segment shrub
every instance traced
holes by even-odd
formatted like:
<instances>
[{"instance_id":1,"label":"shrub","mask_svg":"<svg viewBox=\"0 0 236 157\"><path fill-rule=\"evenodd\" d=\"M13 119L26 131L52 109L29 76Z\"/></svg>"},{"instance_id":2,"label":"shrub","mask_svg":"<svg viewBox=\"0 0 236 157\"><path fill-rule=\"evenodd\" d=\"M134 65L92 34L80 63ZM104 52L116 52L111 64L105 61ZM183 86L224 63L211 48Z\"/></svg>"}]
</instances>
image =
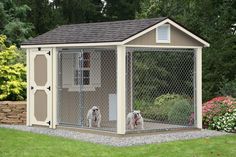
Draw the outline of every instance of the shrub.
<instances>
[{"instance_id":1,"label":"shrub","mask_svg":"<svg viewBox=\"0 0 236 157\"><path fill-rule=\"evenodd\" d=\"M141 112L143 117L150 120L154 120L164 122L168 122L168 115L170 111L172 111L174 115L174 111L172 109L175 103L182 100L188 101L184 96L176 94L171 94L167 93L169 94L159 96L155 99L154 103L140 100L136 100L134 105L135 109L139 109ZM186 119L186 121L188 121L189 123L191 116L191 112ZM172 122L174 123L173 119Z\"/></svg>"},{"instance_id":2,"label":"shrub","mask_svg":"<svg viewBox=\"0 0 236 157\"><path fill-rule=\"evenodd\" d=\"M236 110L235 108L232 112L228 112L226 113L222 116L214 117L213 120L212 124L210 124L210 127L213 129L219 130L223 130L227 132L236 132Z\"/></svg>"},{"instance_id":3,"label":"shrub","mask_svg":"<svg viewBox=\"0 0 236 157\"><path fill-rule=\"evenodd\" d=\"M216 129L211 127L214 121L213 122L214 117L216 120L216 117L221 117L227 113L229 112L230 114L236 107L236 99L231 97L217 97L203 104L202 110L203 116L203 127L205 128Z\"/></svg>"},{"instance_id":4,"label":"shrub","mask_svg":"<svg viewBox=\"0 0 236 157\"><path fill-rule=\"evenodd\" d=\"M167 102L171 100L182 98L184 97L178 94L168 94L170 93L166 94L160 96L155 99L154 104L156 107L160 107L161 106L166 105Z\"/></svg>"},{"instance_id":5,"label":"shrub","mask_svg":"<svg viewBox=\"0 0 236 157\"><path fill-rule=\"evenodd\" d=\"M158 112L158 118L163 121L169 120L168 119L168 113L169 113L171 109L177 101L179 101L183 99L183 97L182 99L179 95L178 97L176 97L172 99L167 100L164 104L160 105L159 106L157 114Z\"/></svg>"},{"instance_id":6,"label":"shrub","mask_svg":"<svg viewBox=\"0 0 236 157\"><path fill-rule=\"evenodd\" d=\"M193 113L193 106L187 101L189 100L183 99L179 99L179 100L175 102L173 106L171 108L168 114L168 120L170 123L177 124L188 125L189 123L190 118L192 113Z\"/></svg>"},{"instance_id":7,"label":"shrub","mask_svg":"<svg viewBox=\"0 0 236 157\"><path fill-rule=\"evenodd\" d=\"M4 43L6 40L6 36L0 35L0 100L24 100L26 97L26 70L24 64L18 62L21 55L17 48L13 45L9 47L7 47Z\"/></svg>"}]
</instances>

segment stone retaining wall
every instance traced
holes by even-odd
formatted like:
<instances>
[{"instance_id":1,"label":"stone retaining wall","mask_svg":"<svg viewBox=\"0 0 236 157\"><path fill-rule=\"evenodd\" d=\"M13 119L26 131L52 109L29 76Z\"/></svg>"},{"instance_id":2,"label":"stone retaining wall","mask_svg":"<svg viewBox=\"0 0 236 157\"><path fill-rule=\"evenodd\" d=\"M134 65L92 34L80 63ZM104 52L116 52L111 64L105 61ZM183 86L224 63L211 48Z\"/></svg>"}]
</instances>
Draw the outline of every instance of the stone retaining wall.
<instances>
[{"instance_id":1,"label":"stone retaining wall","mask_svg":"<svg viewBox=\"0 0 236 157\"><path fill-rule=\"evenodd\" d=\"M0 101L0 124L26 124L26 102L24 101Z\"/></svg>"}]
</instances>

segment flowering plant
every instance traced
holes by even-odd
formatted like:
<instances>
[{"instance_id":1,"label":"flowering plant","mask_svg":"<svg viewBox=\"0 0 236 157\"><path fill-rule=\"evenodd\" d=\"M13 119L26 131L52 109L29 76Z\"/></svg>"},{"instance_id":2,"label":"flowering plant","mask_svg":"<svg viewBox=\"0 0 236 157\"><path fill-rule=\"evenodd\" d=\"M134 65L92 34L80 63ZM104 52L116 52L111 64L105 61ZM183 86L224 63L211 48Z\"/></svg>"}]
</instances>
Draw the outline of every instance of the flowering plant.
<instances>
[{"instance_id":1,"label":"flowering plant","mask_svg":"<svg viewBox=\"0 0 236 157\"><path fill-rule=\"evenodd\" d=\"M213 119L213 123L210 125L212 129L221 130L223 130L227 132L236 132L236 109L233 110L233 111L229 113L230 112L225 113L223 116L215 117Z\"/></svg>"},{"instance_id":2,"label":"flowering plant","mask_svg":"<svg viewBox=\"0 0 236 157\"><path fill-rule=\"evenodd\" d=\"M222 116L226 114L227 113L232 113L235 108L236 110L236 99L231 97L227 97L229 96L225 97L218 97L214 98L211 100L203 104L202 108L203 116L203 127L206 128L217 129L212 125L214 121L214 118Z\"/></svg>"}]
</instances>

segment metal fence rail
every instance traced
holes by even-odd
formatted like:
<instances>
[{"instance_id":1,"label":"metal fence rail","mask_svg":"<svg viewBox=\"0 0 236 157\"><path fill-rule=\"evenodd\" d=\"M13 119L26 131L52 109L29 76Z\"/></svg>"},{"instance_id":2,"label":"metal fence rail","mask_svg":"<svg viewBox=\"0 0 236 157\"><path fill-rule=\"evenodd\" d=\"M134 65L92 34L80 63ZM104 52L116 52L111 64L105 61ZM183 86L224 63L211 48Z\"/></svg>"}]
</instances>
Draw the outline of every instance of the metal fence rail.
<instances>
[{"instance_id":1,"label":"metal fence rail","mask_svg":"<svg viewBox=\"0 0 236 157\"><path fill-rule=\"evenodd\" d=\"M187 49L145 48L126 48L127 58L127 101L126 110L127 114L135 110L139 110L144 121L144 130L154 130L152 129L163 130L193 127L195 124L195 103L194 90L195 86L194 49ZM127 126L128 131L140 130L141 129L139 124L137 124L137 128L133 129L128 125Z\"/></svg>"}]
</instances>

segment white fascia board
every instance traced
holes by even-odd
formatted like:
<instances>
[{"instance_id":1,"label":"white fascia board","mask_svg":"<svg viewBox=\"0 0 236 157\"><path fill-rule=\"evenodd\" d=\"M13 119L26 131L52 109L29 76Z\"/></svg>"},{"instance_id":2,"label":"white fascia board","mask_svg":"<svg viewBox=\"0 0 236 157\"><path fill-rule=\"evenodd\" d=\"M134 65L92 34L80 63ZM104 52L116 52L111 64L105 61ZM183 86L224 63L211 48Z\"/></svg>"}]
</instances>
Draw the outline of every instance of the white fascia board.
<instances>
[{"instance_id":1,"label":"white fascia board","mask_svg":"<svg viewBox=\"0 0 236 157\"><path fill-rule=\"evenodd\" d=\"M173 21L169 19L167 19L167 22L173 26L174 26L178 29L190 36L201 43L206 47L209 47L211 45L209 43L197 36L181 26Z\"/></svg>"},{"instance_id":2,"label":"white fascia board","mask_svg":"<svg viewBox=\"0 0 236 157\"><path fill-rule=\"evenodd\" d=\"M201 43L206 47L209 47L210 45L209 43L197 36L192 33L178 24L173 21L169 19L166 19L164 20L159 23L158 23L155 25L137 34L123 41L122 44L125 44L145 34L153 30L162 25L166 23L168 23L173 26L190 36Z\"/></svg>"},{"instance_id":3,"label":"white fascia board","mask_svg":"<svg viewBox=\"0 0 236 157\"><path fill-rule=\"evenodd\" d=\"M123 43L119 42L104 42L99 43L81 43L65 44L51 44L35 45L22 45L21 48L36 48L40 47L42 48L46 47L55 48L55 47L58 48L64 47L62 48L69 47L89 47L104 46L113 46L120 45Z\"/></svg>"},{"instance_id":4,"label":"white fascia board","mask_svg":"<svg viewBox=\"0 0 236 157\"><path fill-rule=\"evenodd\" d=\"M175 48L184 49L182 48L190 49L201 48L201 46L181 46L177 45L179 46L165 45L125 45L125 47L136 47L151 48Z\"/></svg>"}]
</instances>

